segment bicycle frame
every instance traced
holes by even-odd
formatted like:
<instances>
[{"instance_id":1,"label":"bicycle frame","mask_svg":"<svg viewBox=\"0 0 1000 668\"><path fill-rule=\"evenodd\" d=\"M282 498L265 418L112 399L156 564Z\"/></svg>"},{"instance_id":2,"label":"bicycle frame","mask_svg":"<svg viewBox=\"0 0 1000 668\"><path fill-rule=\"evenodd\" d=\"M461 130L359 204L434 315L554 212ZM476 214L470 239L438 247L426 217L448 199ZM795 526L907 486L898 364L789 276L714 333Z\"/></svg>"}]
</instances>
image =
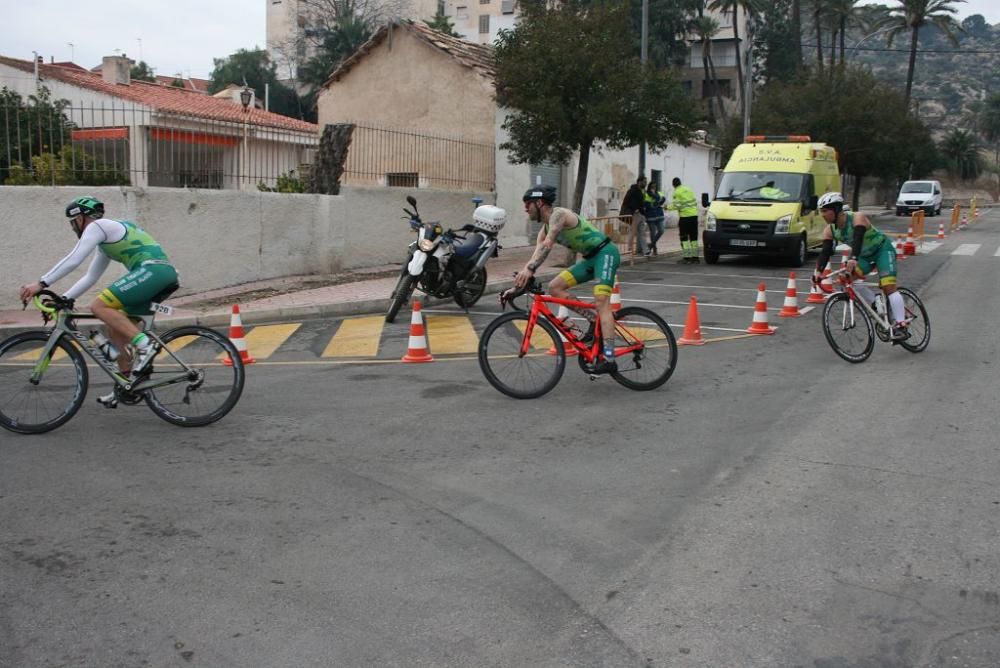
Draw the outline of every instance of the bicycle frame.
<instances>
[{"instance_id":1,"label":"bicycle frame","mask_svg":"<svg viewBox=\"0 0 1000 668\"><path fill-rule=\"evenodd\" d=\"M58 340L63 336L67 336L75 342L81 350L89 356L99 368L111 377L114 383L125 391L140 392L182 382L190 381L192 370L166 347L163 342L152 330L155 315L129 317L142 323L141 329L174 359L180 366L182 371L154 381L147 379L137 382L123 375L114 362L108 359L99 348L92 343L87 335L76 327L73 321L78 319L91 320L100 320L91 313L60 311L57 315L51 334L32 373L30 382L37 385L50 363L52 353Z\"/></svg>"},{"instance_id":2,"label":"bicycle frame","mask_svg":"<svg viewBox=\"0 0 1000 668\"><path fill-rule=\"evenodd\" d=\"M601 352L601 324L594 304L573 299L565 299L543 294L535 294L529 314L529 320L522 343L520 352L521 356L527 355L529 351L533 329L539 317L545 317L577 352L581 356L589 363L595 362ZM589 346L581 342L568 326L548 308L547 304L557 304L576 310L585 309L595 311L595 333L594 340ZM641 342L633 345L615 349L615 358L643 348Z\"/></svg>"},{"instance_id":3,"label":"bicycle frame","mask_svg":"<svg viewBox=\"0 0 1000 668\"><path fill-rule=\"evenodd\" d=\"M889 304L888 295L879 287L874 288L883 296L885 311L881 315L864 299L859 296L853 286L853 281L842 278L839 281L853 306L858 306L866 312L876 326L884 328L886 331L890 330L893 324L890 320L889 315L891 307ZM845 312L845 318L850 317L850 322L842 323L844 327L855 325L853 308ZM907 326L912 320L910 314L906 313L903 322Z\"/></svg>"}]
</instances>

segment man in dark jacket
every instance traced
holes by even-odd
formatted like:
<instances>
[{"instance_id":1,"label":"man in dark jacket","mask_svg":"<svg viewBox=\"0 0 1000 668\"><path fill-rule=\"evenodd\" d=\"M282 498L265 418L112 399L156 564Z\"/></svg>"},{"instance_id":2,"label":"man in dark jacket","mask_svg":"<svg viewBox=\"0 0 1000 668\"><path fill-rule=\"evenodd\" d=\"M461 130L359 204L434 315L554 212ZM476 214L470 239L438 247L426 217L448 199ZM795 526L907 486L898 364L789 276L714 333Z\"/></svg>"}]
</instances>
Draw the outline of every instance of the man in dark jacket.
<instances>
[{"instance_id":1,"label":"man in dark jacket","mask_svg":"<svg viewBox=\"0 0 1000 668\"><path fill-rule=\"evenodd\" d=\"M633 231L637 241L637 252L644 255L646 250L646 244L643 226L644 221L643 212L647 179L640 175L630 187L623 198L619 212L621 216L631 216Z\"/></svg>"}]
</instances>

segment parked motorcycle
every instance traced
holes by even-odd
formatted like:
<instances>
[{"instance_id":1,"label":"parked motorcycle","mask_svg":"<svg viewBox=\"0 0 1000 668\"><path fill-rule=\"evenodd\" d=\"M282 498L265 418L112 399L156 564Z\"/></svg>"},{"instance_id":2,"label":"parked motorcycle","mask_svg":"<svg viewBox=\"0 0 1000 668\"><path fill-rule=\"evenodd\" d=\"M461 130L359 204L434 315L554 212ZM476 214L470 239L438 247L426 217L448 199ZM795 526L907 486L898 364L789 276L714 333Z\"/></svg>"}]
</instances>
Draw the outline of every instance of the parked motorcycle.
<instances>
[{"instance_id":1,"label":"parked motorcycle","mask_svg":"<svg viewBox=\"0 0 1000 668\"><path fill-rule=\"evenodd\" d=\"M414 210L404 209L411 228L416 232L416 240L409 245L407 261L392 294L385 321L391 323L404 303L408 302L415 288L433 297L444 299L452 297L461 308L469 308L477 302L485 290L487 278L486 264L490 258L498 255L499 245L497 236L506 222L507 216L504 210L496 206L484 205L477 207L473 215L473 222L464 226L459 230L444 229L439 222L422 222L418 211L416 199L409 195L406 200Z\"/></svg>"}]
</instances>

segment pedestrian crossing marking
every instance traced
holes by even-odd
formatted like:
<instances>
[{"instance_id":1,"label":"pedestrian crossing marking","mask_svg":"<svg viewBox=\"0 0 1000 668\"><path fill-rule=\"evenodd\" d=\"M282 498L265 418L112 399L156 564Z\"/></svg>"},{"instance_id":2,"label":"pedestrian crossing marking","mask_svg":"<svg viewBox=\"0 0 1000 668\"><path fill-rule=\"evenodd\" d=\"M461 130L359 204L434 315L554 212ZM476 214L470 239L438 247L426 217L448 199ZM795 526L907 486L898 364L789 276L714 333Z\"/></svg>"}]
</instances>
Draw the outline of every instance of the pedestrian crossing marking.
<instances>
[{"instance_id":1,"label":"pedestrian crossing marking","mask_svg":"<svg viewBox=\"0 0 1000 668\"><path fill-rule=\"evenodd\" d=\"M960 244L952 253L952 255L959 255L970 256L975 254L981 246L981 244Z\"/></svg>"},{"instance_id":2,"label":"pedestrian crossing marking","mask_svg":"<svg viewBox=\"0 0 1000 668\"><path fill-rule=\"evenodd\" d=\"M427 318L427 331L428 341L434 354L473 353L478 351L478 336L468 316L432 316Z\"/></svg>"},{"instance_id":3,"label":"pedestrian crossing marking","mask_svg":"<svg viewBox=\"0 0 1000 668\"><path fill-rule=\"evenodd\" d=\"M924 241L919 247L919 253L923 254L932 252L942 245L942 242L936 241Z\"/></svg>"},{"instance_id":4,"label":"pedestrian crossing marking","mask_svg":"<svg viewBox=\"0 0 1000 668\"><path fill-rule=\"evenodd\" d=\"M322 353L322 357L373 357L377 355L381 338L384 322L384 316L373 316L344 320Z\"/></svg>"},{"instance_id":5,"label":"pedestrian crossing marking","mask_svg":"<svg viewBox=\"0 0 1000 668\"><path fill-rule=\"evenodd\" d=\"M267 325L255 326L245 337L247 350L251 352L254 358L266 359L300 327L302 323L293 323L289 324Z\"/></svg>"}]
</instances>

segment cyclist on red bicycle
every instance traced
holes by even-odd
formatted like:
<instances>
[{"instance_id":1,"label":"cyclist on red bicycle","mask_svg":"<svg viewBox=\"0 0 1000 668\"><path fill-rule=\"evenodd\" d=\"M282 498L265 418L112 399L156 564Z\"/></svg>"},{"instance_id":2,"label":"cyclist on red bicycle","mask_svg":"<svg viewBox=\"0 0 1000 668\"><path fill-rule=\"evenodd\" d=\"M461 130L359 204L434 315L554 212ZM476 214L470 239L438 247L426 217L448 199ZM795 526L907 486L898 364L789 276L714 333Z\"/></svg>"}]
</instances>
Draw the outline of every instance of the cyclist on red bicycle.
<instances>
[{"instance_id":1,"label":"cyclist on red bicycle","mask_svg":"<svg viewBox=\"0 0 1000 668\"><path fill-rule=\"evenodd\" d=\"M891 338L894 343L909 338L905 323L905 307L902 295L897 292L896 277L896 253L888 237L872 225L868 218L861 212L844 211L844 198L840 192L827 192L819 198L818 205L824 219L828 224L823 233L823 243L813 276L814 285L819 283L824 269L833 253L834 241L851 245L851 255L845 266L846 273L854 279L853 288L870 304L876 296L863 282L864 276L875 267L879 274L879 284L886 296L890 306L892 319L895 323L891 329Z\"/></svg>"},{"instance_id":2,"label":"cyclist on red bicycle","mask_svg":"<svg viewBox=\"0 0 1000 668\"><path fill-rule=\"evenodd\" d=\"M604 362L598 365L596 372L605 372L614 368L614 339L615 323L610 301L620 257L618 248L610 239L582 216L566 208L553 206L556 198L556 187L540 185L526 191L523 197L525 210L532 222L543 223L539 232L535 251L526 265L517 275L514 282L515 288L524 288L548 256L554 244L558 243L583 256L581 260L552 279L547 288L548 293L556 298L571 299L570 287L592 280L597 281L593 289L596 310L601 323L601 331L612 333L603 340Z\"/></svg>"}]
</instances>

